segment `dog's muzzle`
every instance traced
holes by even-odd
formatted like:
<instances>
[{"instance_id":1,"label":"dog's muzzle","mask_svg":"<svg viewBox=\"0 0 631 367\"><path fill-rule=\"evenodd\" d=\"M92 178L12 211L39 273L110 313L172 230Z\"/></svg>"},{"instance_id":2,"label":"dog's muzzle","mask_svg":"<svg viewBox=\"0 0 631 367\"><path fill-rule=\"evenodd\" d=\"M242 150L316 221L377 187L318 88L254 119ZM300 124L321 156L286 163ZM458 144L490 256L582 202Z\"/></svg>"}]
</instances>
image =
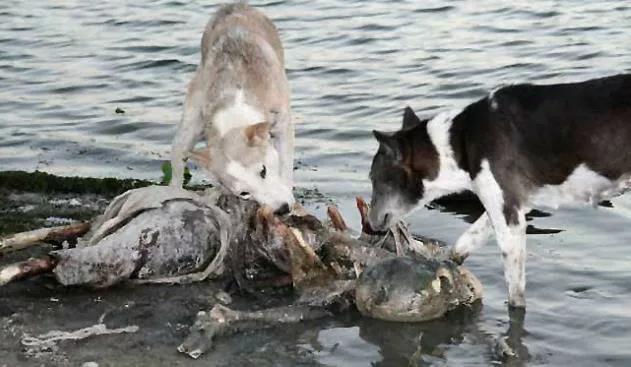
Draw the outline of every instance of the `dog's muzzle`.
<instances>
[{"instance_id":1,"label":"dog's muzzle","mask_svg":"<svg viewBox=\"0 0 631 367\"><path fill-rule=\"evenodd\" d=\"M275 215L280 216L287 214L290 212L289 204L287 203L283 203L274 213Z\"/></svg>"}]
</instances>

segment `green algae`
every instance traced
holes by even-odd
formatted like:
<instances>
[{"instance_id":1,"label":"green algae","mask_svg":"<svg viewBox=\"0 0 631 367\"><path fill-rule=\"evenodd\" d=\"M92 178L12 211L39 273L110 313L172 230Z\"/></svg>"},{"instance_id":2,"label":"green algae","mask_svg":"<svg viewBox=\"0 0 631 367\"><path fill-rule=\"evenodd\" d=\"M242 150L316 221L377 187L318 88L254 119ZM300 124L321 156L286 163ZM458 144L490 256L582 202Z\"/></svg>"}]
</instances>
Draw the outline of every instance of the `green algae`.
<instances>
[{"instance_id":1,"label":"green algae","mask_svg":"<svg viewBox=\"0 0 631 367\"><path fill-rule=\"evenodd\" d=\"M39 171L32 172L16 171L4 171L0 173L0 189L22 191L20 192L75 194L94 194L112 197L124 192L128 190L148 186L154 184L153 182L146 180L109 178L74 177L63 177L54 175Z\"/></svg>"},{"instance_id":2,"label":"green algae","mask_svg":"<svg viewBox=\"0 0 631 367\"><path fill-rule=\"evenodd\" d=\"M148 186L155 183L146 180L107 178L73 177L62 177L38 171L33 172L15 171L2 171L0 175L0 235L8 234L79 221L91 220L104 210L111 198L128 190Z\"/></svg>"}]
</instances>

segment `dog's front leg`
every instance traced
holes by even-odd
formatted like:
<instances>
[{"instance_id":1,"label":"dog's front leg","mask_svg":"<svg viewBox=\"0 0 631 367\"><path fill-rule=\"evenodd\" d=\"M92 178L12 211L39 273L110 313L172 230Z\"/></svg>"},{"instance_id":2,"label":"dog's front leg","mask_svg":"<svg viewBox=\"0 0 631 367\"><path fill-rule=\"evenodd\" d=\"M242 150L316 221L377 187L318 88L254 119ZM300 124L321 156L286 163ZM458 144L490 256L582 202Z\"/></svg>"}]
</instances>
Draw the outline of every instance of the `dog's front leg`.
<instances>
[{"instance_id":1,"label":"dog's front leg","mask_svg":"<svg viewBox=\"0 0 631 367\"><path fill-rule=\"evenodd\" d=\"M474 180L474 190L485 208L496 235L497 241L501 251L504 264L504 273L508 291L509 305L515 307L525 307L525 288L526 284L525 273L526 251L526 230L525 209L521 207L515 196L503 191L499 185L489 166L488 161L483 161L481 170Z\"/></svg>"},{"instance_id":2,"label":"dog's front leg","mask_svg":"<svg viewBox=\"0 0 631 367\"><path fill-rule=\"evenodd\" d=\"M183 187L185 160L195 145L200 139L204 131L204 125L202 121L202 113L200 97L200 92L195 88L196 84L196 78L190 83L181 120L178 124L176 134L172 143L171 156L172 177L170 185L176 187Z\"/></svg>"},{"instance_id":3,"label":"dog's front leg","mask_svg":"<svg viewBox=\"0 0 631 367\"><path fill-rule=\"evenodd\" d=\"M457 263L460 264L474 251L486 243L493 232L493 228L489 217L485 211L458 239L451 253L451 259Z\"/></svg>"},{"instance_id":4,"label":"dog's front leg","mask_svg":"<svg viewBox=\"0 0 631 367\"><path fill-rule=\"evenodd\" d=\"M290 112L279 112L276 119L278 126L274 134L274 146L278 152L280 165L280 175L289 187L293 188L294 160L295 131Z\"/></svg>"}]
</instances>

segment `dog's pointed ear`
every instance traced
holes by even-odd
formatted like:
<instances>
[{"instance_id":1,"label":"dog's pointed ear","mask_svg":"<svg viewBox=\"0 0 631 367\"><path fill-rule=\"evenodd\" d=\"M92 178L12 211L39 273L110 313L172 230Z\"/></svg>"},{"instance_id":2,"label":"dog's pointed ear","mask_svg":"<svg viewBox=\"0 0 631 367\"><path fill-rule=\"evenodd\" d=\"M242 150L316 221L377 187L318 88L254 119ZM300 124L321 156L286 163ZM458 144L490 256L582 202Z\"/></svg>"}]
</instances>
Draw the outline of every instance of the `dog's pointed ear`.
<instances>
[{"instance_id":1,"label":"dog's pointed ear","mask_svg":"<svg viewBox=\"0 0 631 367\"><path fill-rule=\"evenodd\" d=\"M403 116L402 129L406 129L411 128L421 123L421 121L410 106L407 106L404 111Z\"/></svg>"},{"instance_id":2,"label":"dog's pointed ear","mask_svg":"<svg viewBox=\"0 0 631 367\"><path fill-rule=\"evenodd\" d=\"M246 137L247 141L250 146L258 145L270 139L270 135L271 125L269 122L262 122L255 124L251 125L244 128L244 133Z\"/></svg>"},{"instance_id":3,"label":"dog's pointed ear","mask_svg":"<svg viewBox=\"0 0 631 367\"><path fill-rule=\"evenodd\" d=\"M192 151L188 153L188 158L194 159L196 161L202 166L207 168L210 167L211 158L210 153L210 149L208 148L205 148L201 149L197 149Z\"/></svg>"},{"instance_id":4,"label":"dog's pointed ear","mask_svg":"<svg viewBox=\"0 0 631 367\"><path fill-rule=\"evenodd\" d=\"M384 132L373 130L373 134L376 139L380 144L379 150L395 159L396 159L400 156L399 151L399 146L398 142L393 133Z\"/></svg>"}]
</instances>

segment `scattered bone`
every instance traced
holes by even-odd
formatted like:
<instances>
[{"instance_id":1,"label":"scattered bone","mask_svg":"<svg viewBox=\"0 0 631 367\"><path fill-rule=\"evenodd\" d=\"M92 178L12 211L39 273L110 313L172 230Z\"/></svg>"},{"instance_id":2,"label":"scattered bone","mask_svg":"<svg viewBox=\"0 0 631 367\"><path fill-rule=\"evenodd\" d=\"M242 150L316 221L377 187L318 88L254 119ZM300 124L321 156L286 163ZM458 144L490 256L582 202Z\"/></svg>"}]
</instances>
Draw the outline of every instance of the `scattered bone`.
<instances>
[{"instance_id":1,"label":"scattered bone","mask_svg":"<svg viewBox=\"0 0 631 367\"><path fill-rule=\"evenodd\" d=\"M327 214L330 220L331 220L331 224L333 228L339 231L344 231L348 230L348 227L345 222L339 210L336 206L331 205L327 209Z\"/></svg>"},{"instance_id":2,"label":"scattered bone","mask_svg":"<svg viewBox=\"0 0 631 367\"><path fill-rule=\"evenodd\" d=\"M448 261L445 249L436 241L414 238L402 222L385 233L371 232L366 220L368 205L360 198L356 198L364 230L358 238L353 238L337 208L331 206L328 211L332 226L326 225L300 207L284 217L276 217L271 209L215 190L202 195L176 188L150 187L130 191L116 198L110 205L94 230L89 245L50 253L50 263L33 261L0 270L0 279L8 281L51 269L58 281L65 285L88 285L102 288L128 279L138 283L182 283L229 275L245 290L254 283L277 286L292 285L300 296L293 305L253 312L235 311L218 304L208 313L200 313L189 337L180 347L180 351L196 358L211 347L215 337L249 329L256 329L323 317L357 306L365 315L394 321L417 321L440 317L449 309L475 301L481 294L479 282L472 274ZM59 335L43 335L37 340L27 338L25 343L48 343ZM71 335L62 334L68 338L93 331L83 329ZM378 293L387 288L386 294Z\"/></svg>"},{"instance_id":3,"label":"scattered bone","mask_svg":"<svg viewBox=\"0 0 631 367\"><path fill-rule=\"evenodd\" d=\"M199 312L195 323L191 328L191 333L182 344L178 347L178 351L196 359L213 347L213 343L216 337L233 334L246 329L250 330L267 328L281 324L296 323L301 321L318 319L333 315L321 308L306 306L287 306L250 312L233 310L223 305L216 305L208 312Z\"/></svg>"},{"instance_id":4,"label":"scattered bone","mask_svg":"<svg viewBox=\"0 0 631 367\"><path fill-rule=\"evenodd\" d=\"M10 265L0 270L0 287L10 282L44 273L50 272L56 264L56 261L50 257L44 257L42 258L30 259L22 262Z\"/></svg>"},{"instance_id":5,"label":"scattered bone","mask_svg":"<svg viewBox=\"0 0 631 367\"><path fill-rule=\"evenodd\" d=\"M88 327L73 331L59 331L55 330L35 337L25 334L21 340L21 344L32 353L36 353L38 351L50 349L54 348L58 342L66 340L80 340L99 335L108 335L128 333L135 333L140 329L134 325L121 328L109 329L104 323L99 323Z\"/></svg>"},{"instance_id":6,"label":"scattered bone","mask_svg":"<svg viewBox=\"0 0 631 367\"><path fill-rule=\"evenodd\" d=\"M232 303L232 297L227 292L223 291L219 291L214 296L217 301L218 302L223 305L227 305L226 306Z\"/></svg>"},{"instance_id":7,"label":"scattered bone","mask_svg":"<svg viewBox=\"0 0 631 367\"><path fill-rule=\"evenodd\" d=\"M69 225L45 228L14 234L1 238L0 239L0 253L5 253L24 249L37 244L49 242L62 242L66 240L72 240L85 234L90 228L90 223L76 223Z\"/></svg>"}]
</instances>

